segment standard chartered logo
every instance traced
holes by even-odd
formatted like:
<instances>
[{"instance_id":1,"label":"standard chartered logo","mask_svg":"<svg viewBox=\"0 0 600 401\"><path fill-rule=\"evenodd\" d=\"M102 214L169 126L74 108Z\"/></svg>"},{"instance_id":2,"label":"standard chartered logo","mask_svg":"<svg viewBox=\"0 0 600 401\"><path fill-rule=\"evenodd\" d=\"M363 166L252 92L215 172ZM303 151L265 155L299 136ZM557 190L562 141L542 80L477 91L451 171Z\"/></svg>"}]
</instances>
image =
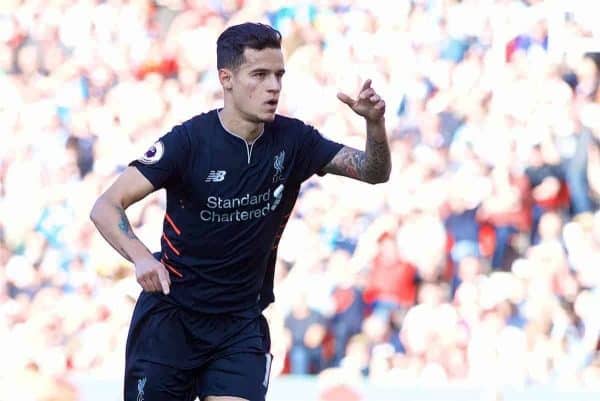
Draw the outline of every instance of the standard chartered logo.
<instances>
[{"instance_id":1,"label":"standard chartered logo","mask_svg":"<svg viewBox=\"0 0 600 401\"><path fill-rule=\"evenodd\" d=\"M241 197L227 198L223 198L219 196L210 196L207 200L206 209L200 210L200 217L202 221L209 222L237 222L263 218L276 209L282 199L284 186L280 184L274 191L268 190L259 194L247 194Z\"/></svg>"}]
</instances>

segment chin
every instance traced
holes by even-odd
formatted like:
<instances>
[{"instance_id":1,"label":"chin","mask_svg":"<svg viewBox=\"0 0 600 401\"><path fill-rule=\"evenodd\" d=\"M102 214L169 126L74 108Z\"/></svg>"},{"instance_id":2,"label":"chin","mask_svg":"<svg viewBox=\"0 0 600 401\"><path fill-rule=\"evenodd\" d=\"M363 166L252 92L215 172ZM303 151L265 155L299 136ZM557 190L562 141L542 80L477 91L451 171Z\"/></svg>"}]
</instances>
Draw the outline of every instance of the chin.
<instances>
[{"instance_id":1,"label":"chin","mask_svg":"<svg viewBox=\"0 0 600 401\"><path fill-rule=\"evenodd\" d=\"M269 122L273 122L275 118L276 114L275 112L271 113L266 113L259 117L261 121L262 122L266 123Z\"/></svg>"}]
</instances>

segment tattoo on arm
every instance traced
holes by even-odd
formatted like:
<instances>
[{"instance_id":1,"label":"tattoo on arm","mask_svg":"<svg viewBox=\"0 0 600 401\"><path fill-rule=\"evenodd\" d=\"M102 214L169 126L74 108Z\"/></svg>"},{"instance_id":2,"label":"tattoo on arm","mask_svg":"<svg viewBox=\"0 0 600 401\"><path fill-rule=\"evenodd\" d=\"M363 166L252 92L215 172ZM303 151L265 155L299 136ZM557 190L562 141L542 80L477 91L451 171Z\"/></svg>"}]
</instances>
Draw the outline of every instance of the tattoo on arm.
<instances>
[{"instance_id":1,"label":"tattoo on arm","mask_svg":"<svg viewBox=\"0 0 600 401\"><path fill-rule=\"evenodd\" d=\"M390 166L390 158L388 145L386 141L382 142L378 142L371 138L367 138L367 152L348 147L343 147L323 170L324 172L348 177L371 183L382 182L386 180L389 174Z\"/></svg>"},{"instance_id":2,"label":"tattoo on arm","mask_svg":"<svg viewBox=\"0 0 600 401\"><path fill-rule=\"evenodd\" d=\"M328 165L324 168L324 172L340 175L362 180L362 173L364 169L366 156L364 152L348 147L343 147L334 157Z\"/></svg>"},{"instance_id":3,"label":"tattoo on arm","mask_svg":"<svg viewBox=\"0 0 600 401\"><path fill-rule=\"evenodd\" d=\"M130 239L137 239L136 235L134 234L128 219L126 215L124 210L119 208L119 213L120 217L119 224L119 228L122 233Z\"/></svg>"},{"instance_id":4,"label":"tattoo on arm","mask_svg":"<svg viewBox=\"0 0 600 401\"><path fill-rule=\"evenodd\" d=\"M376 140L370 136L367 136L366 148L367 162L365 166L365 176L368 182L379 182L386 181L388 180L391 168L391 159L389 147L387 140L381 141Z\"/></svg>"}]
</instances>

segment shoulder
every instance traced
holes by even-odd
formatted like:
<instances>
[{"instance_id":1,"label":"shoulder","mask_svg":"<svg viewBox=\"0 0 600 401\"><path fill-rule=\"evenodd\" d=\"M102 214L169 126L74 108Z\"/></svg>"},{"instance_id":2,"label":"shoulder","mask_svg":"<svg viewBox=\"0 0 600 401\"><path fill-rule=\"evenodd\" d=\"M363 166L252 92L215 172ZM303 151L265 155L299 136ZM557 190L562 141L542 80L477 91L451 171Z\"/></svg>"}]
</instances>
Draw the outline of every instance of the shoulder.
<instances>
[{"instance_id":1,"label":"shoulder","mask_svg":"<svg viewBox=\"0 0 600 401\"><path fill-rule=\"evenodd\" d=\"M275 119L270 125L273 130L278 132L278 135L282 135L292 137L297 137L302 135L309 131L315 130L314 128L301 120L294 118L281 115L277 114Z\"/></svg>"},{"instance_id":2,"label":"shoulder","mask_svg":"<svg viewBox=\"0 0 600 401\"><path fill-rule=\"evenodd\" d=\"M199 114L193 117L182 123L182 125L188 132L188 134L193 135L199 132L205 131L212 128L216 120L216 110L211 110L211 111Z\"/></svg>"},{"instance_id":3,"label":"shoulder","mask_svg":"<svg viewBox=\"0 0 600 401\"><path fill-rule=\"evenodd\" d=\"M216 110L211 110L211 111L197 115L187 120L176 126L173 130L178 132L180 135L181 141L186 143L191 148L196 148L206 143L206 138L210 136L209 134L211 130L214 130L216 118Z\"/></svg>"}]
</instances>

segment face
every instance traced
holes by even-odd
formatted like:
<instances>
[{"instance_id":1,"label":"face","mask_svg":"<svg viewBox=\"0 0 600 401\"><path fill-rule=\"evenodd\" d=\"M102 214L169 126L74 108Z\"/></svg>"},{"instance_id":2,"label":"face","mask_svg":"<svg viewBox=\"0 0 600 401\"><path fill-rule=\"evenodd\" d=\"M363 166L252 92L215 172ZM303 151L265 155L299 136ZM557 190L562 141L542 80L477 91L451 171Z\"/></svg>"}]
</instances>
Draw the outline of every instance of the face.
<instances>
[{"instance_id":1,"label":"face","mask_svg":"<svg viewBox=\"0 0 600 401\"><path fill-rule=\"evenodd\" d=\"M244 49L244 63L235 70L223 69L219 71L220 79L225 91L226 101L231 102L233 107L243 119L256 123L269 122L274 120L277 106L282 86L282 78L285 72L284 68L283 55L280 49L267 48L262 50Z\"/></svg>"}]
</instances>

